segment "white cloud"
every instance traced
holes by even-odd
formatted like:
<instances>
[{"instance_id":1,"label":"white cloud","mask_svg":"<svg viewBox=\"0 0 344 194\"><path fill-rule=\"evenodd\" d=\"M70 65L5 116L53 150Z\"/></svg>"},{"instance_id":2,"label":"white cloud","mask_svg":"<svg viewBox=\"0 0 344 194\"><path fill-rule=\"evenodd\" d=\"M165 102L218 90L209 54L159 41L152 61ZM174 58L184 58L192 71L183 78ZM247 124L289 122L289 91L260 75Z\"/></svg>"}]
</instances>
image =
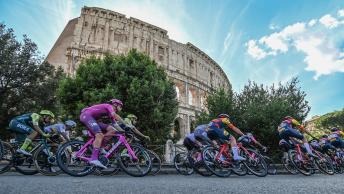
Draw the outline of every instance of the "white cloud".
<instances>
[{"instance_id":1,"label":"white cloud","mask_svg":"<svg viewBox=\"0 0 344 194\"><path fill-rule=\"evenodd\" d=\"M269 36L265 36L260 39L259 42L260 44L264 44L271 49L276 52L277 51L284 52L288 51L288 46L285 42L283 38L282 40L281 34L277 33L273 33L273 34Z\"/></svg>"},{"instance_id":2,"label":"white cloud","mask_svg":"<svg viewBox=\"0 0 344 194\"><path fill-rule=\"evenodd\" d=\"M257 42L254 40L250 40L247 44L248 50L248 54L252 56L254 58L258 60L259 60L266 57L269 54L262 49L257 46Z\"/></svg>"},{"instance_id":3,"label":"white cloud","mask_svg":"<svg viewBox=\"0 0 344 194\"><path fill-rule=\"evenodd\" d=\"M271 23L269 26L270 31L271 30L275 30L279 29L279 26L275 24Z\"/></svg>"},{"instance_id":4,"label":"white cloud","mask_svg":"<svg viewBox=\"0 0 344 194\"><path fill-rule=\"evenodd\" d=\"M226 36L224 43L224 52L226 52L229 46L231 38L231 33L229 32Z\"/></svg>"},{"instance_id":5,"label":"white cloud","mask_svg":"<svg viewBox=\"0 0 344 194\"><path fill-rule=\"evenodd\" d=\"M337 14L339 17L344 17L344 9L342 9L338 11Z\"/></svg>"},{"instance_id":6,"label":"white cloud","mask_svg":"<svg viewBox=\"0 0 344 194\"><path fill-rule=\"evenodd\" d=\"M337 72L344 72L344 54L338 46L342 40L342 33L338 33L344 29L340 28L344 23L328 14L320 18L319 21L315 19L310 20L307 24L302 22L295 23L286 27L279 32L276 32L262 37L258 40L251 40L246 43L247 53L254 59L259 60L269 56L285 53L291 49L294 48L305 55L304 61L307 66L304 70L316 72L315 73L314 79L318 79L322 75L328 75ZM338 15L342 14L339 10ZM334 31L336 28L338 31Z\"/></svg>"},{"instance_id":7,"label":"white cloud","mask_svg":"<svg viewBox=\"0 0 344 194\"><path fill-rule=\"evenodd\" d=\"M315 19L313 19L308 22L308 26L312 27L313 26L317 23L317 20Z\"/></svg>"},{"instance_id":8,"label":"white cloud","mask_svg":"<svg viewBox=\"0 0 344 194\"><path fill-rule=\"evenodd\" d=\"M313 71L316 73L313 79L318 79L322 75L327 75L336 72L344 72L344 59L340 59L340 54L335 48L331 48L332 45L326 44L326 40L321 37L311 36L309 37L305 37L296 41L295 46L298 51L301 51L307 55L304 60L307 65L306 70L309 71Z\"/></svg>"},{"instance_id":9,"label":"white cloud","mask_svg":"<svg viewBox=\"0 0 344 194\"><path fill-rule=\"evenodd\" d=\"M339 25L339 21L335 18L328 14L319 19L319 22L323 24L326 27L330 29L337 27Z\"/></svg>"},{"instance_id":10,"label":"white cloud","mask_svg":"<svg viewBox=\"0 0 344 194\"><path fill-rule=\"evenodd\" d=\"M264 45L268 48L270 49L269 54L270 55L275 55L280 52L280 53L284 53L288 51L288 45L293 36L295 36L304 32L305 30L305 24L303 23L295 23L295 24L285 27L281 32L277 32L272 34L271 35L262 37L259 41L260 44Z\"/></svg>"}]
</instances>

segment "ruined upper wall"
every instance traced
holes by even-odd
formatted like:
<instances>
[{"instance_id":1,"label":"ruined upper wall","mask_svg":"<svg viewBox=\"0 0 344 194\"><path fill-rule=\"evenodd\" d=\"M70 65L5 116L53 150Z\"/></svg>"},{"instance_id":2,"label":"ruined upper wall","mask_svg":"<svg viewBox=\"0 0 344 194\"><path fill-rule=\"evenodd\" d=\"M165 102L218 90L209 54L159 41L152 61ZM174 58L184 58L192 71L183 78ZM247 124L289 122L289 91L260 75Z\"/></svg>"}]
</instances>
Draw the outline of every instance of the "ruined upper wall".
<instances>
[{"instance_id":1,"label":"ruined upper wall","mask_svg":"<svg viewBox=\"0 0 344 194\"><path fill-rule=\"evenodd\" d=\"M124 54L128 53L130 49L135 48L140 51L145 53L155 60L158 64L174 74L180 74L193 81L204 85L209 88L230 87L229 81L226 75L218 64L205 53L191 43L183 44L170 39L166 30L132 17L127 19L125 15L113 11L94 7L83 7L76 24L72 25L74 30L73 37L63 43L69 43L69 47L66 50L65 57L60 59L61 61L54 60L54 64L67 64L67 73L73 74L77 68L80 60L91 55L102 56L104 52L109 52L113 54ZM47 60L57 59L57 56L61 56L61 51L67 46L59 47L54 47L49 55Z\"/></svg>"}]
</instances>

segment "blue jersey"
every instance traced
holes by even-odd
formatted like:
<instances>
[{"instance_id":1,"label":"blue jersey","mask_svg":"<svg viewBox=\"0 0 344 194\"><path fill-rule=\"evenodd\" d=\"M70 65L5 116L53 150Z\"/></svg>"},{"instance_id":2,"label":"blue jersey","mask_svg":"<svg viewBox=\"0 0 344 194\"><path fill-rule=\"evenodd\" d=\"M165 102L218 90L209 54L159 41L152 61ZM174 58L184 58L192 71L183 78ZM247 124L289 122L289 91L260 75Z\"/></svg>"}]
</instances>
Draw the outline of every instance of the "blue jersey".
<instances>
[{"instance_id":1,"label":"blue jersey","mask_svg":"<svg viewBox=\"0 0 344 194\"><path fill-rule=\"evenodd\" d=\"M58 133L65 133L66 131L66 127L63 123L59 123L57 124L52 125L45 127L44 126L44 131L47 133L51 133L54 128Z\"/></svg>"},{"instance_id":2,"label":"blue jersey","mask_svg":"<svg viewBox=\"0 0 344 194\"><path fill-rule=\"evenodd\" d=\"M204 125L200 125L195 128L194 132L195 136L203 136L207 137L207 133L206 129L208 128L208 124L202 124Z\"/></svg>"},{"instance_id":3,"label":"blue jersey","mask_svg":"<svg viewBox=\"0 0 344 194\"><path fill-rule=\"evenodd\" d=\"M185 137L189 138L192 142L194 142L195 144L196 141L194 133L191 133Z\"/></svg>"}]
</instances>

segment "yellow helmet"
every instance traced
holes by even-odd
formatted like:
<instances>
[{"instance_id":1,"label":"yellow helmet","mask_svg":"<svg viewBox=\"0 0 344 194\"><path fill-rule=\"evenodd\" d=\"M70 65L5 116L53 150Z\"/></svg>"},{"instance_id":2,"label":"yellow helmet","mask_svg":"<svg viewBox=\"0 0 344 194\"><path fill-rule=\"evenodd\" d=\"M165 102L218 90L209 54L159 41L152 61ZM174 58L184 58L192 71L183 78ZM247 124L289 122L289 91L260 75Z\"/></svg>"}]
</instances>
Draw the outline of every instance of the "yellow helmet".
<instances>
[{"instance_id":1,"label":"yellow helmet","mask_svg":"<svg viewBox=\"0 0 344 194\"><path fill-rule=\"evenodd\" d=\"M47 110L41 110L39 114L42 115L47 115L53 118L55 118L55 116L51 111Z\"/></svg>"}]
</instances>

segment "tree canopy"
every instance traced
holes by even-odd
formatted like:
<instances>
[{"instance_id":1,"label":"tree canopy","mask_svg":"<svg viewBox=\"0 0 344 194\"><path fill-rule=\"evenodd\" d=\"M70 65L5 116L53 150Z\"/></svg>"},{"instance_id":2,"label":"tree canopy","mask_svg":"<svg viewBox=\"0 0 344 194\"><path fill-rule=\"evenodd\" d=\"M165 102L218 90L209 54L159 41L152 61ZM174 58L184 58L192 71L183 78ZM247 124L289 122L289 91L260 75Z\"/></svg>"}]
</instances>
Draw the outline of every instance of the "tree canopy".
<instances>
[{"instance_id":1,"label":"tree canopy","mask_svg":"<svg viewBox=\"0 0 344 194\"><path fill-rule=\"evenodd\" d=\"M4 24L0 23L0 125L1 129L5 129L8 125L10 119L17 115L25 113L28 111L37 111L41 109L49 109L53 111L56 109L56 97L55 92L58 86L58 82L64 75L62 69L56 71L54 67L46 62L43 61L43 58L38 51L37 45L24 34L22 42L16 40L13 29L7 28ZM0 131L2 135L7 134L5 130Z\"/></svg>"},{"instance_id":2,"label":"tree canopy","mask_svg":"<svg viewBox=\"0 0 344 194\"><path fill-rule=\"evenodd\" d=\"M138 118L138 127L151 136L154 142L159 143L163 143L167 138L178 110L178 104L173 82L168 80L167 76L163 69L159 67L156 62L152 60L146 55L135 50L131 50L127 55L115 55L106 54L103 59L92 57L83 61L80 65L74 78L68 77L61 82L58 92L59 99L65 114L71 115L73 118L77 119L82 108L98 103L103 103L113 98L121 99L124 103L123 111L120 115L125 116L130 113L135 114Z\"/></svg>"},{"instance_id":3,"label":"tree canopy","mask_svg":"<svg viewBox=\"0 0 344 194\"><path fill-rule=\"evenodd\" d=\"M306 93L298 87L298 79L295 78L285 84L279 83L277 86L273 85L269 87L249 81L242 91L238 93L234 93L230 90L226 92L222 89L211 94L207 99L206 104L209 114L205 112L201 113L197 118L198 124L208 122L218 114L222 113L226 113L230 115L232 123L245 132L252 132L257 138L261 142L276 151L277 149L279 139L276 133L277 127L285 116L289 115L301 121L305 119L310 109L310 107L305 99Z\"/></svg>"}]
</instances>

